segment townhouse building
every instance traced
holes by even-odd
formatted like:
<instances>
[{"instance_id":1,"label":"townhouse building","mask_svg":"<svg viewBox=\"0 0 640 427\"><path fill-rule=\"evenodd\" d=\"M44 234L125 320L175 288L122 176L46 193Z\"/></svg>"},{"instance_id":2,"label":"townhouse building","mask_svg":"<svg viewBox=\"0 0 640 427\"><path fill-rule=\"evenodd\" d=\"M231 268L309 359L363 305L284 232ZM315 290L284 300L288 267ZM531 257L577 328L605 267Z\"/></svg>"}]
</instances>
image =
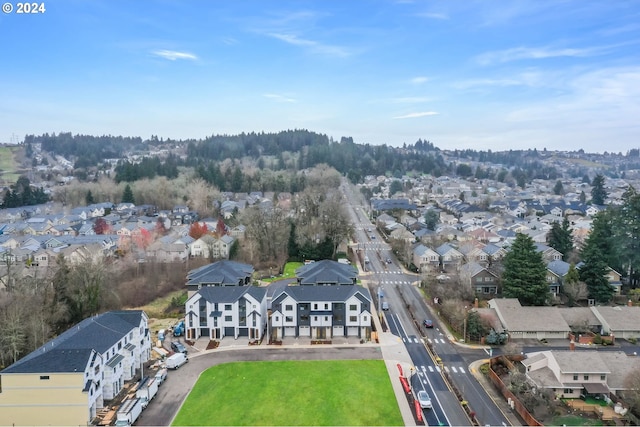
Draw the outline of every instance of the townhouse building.
<instances>
[{"instance_id":1,"label":"townhouse building","mask_svg":"<svg viewBox=\"0 0 640 427\"><path fill-rule=\"evenodd\" d=\"M107 312L84 320L0 372L0 425L90 425L98 411L121 391L126 381L132 380L144 362L149 360L151 353L151 343L147 315L141 310Z\"/></svg>"}]
</instances>

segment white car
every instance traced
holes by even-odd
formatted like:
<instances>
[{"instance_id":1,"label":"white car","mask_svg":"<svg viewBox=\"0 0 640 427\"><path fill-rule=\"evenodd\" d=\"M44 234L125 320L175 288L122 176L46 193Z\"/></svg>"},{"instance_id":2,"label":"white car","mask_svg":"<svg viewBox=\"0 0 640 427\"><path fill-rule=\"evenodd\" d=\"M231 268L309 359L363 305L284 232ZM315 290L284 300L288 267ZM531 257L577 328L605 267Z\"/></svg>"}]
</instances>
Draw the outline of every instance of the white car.
<instances>
[{"instance_id":1,"label":"white car","mask_svg":"<svg viewBox=\"0 0 640 427\"><path fill-rule=\"evenodd\" d=\"M432 408L432 404L431 399L427 392L421 389L418 393L417 398L421 407L422 408L426 409L430 409Z\"/></svg>"}]
</instances>

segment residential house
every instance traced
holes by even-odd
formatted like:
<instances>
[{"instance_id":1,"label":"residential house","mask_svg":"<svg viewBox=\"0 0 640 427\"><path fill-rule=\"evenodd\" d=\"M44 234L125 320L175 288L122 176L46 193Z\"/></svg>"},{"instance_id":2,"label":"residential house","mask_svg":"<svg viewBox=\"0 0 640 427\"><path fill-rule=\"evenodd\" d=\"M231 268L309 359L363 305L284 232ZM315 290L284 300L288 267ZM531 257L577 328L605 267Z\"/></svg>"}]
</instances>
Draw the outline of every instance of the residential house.
<instances>
[{"instance_id":1,"label":"residential house","mask_svg":"<svg viewBox=\"0 0 640 427\"><path fill-rule=\"evenodd\" d=\"M250 265L228 260L223 260L192 270L187 274L187 282L188 298L203 287L218 286L248 286L251 282L251 278L254 272L254 268Z\"/></svg>"},{"instance_id":2,"label":"residential house","mask_svg":"<svg viewBox=\"0 0 640 427\"><path fill-rule=\"evenodd\" d=\"M190 244L189 247L190 256L195 257L200 257L212 259L227 259L229 256L231 246L236 239L228 235L218 238L210 234L206 234L201 237Z\"/></svg>"},{"instance_id":3,"label":"residential house","mask_svg":"<svg viewBox=\"0 0 640 427\"><path fill-rule=\"evenodd\" d=\"M112 399L123 390L125 382L133 379L139 367L150 359L151 345L147 316L142 310L129 311L112 311L86 319L0 372L0 409L0 425L91 425L99 409L105 407L105 401Z\"/></svg>"},{"instance_id":4,"label":"residential house","mask_svg":"<svg viewBox=\"0 0 640 427\"><path fill-rule=\"evenodd\" d=\"M535 243L536 250L542 254L543 258L546 262L549 262L557 260L562 260L562 253L551 247L541 243Z\"/></svg>"},{"instance_id":5,"label":"residential house","mask_svg":"<svg viewBox=\"0 0 640 427\"><path fill-rule=\"evenodd\" d=\"M593 396L598 398L609 397L610 393L614 394L629 389L626 380L629 372L640 370L640 359L634 356L630 356L621 351L609 351L603 352L592 350L573 351L569 350L548 350L539 352L528 353L526 358L521 362L525 368L527 378L536 388L552 390L557 398L577 398L583 396Z\"/></svg>"},{"instance_id":6,"label":"residential house","mask_svg":"<svg viewBox=\"0 0 640 427\"><path fill-rule=\"evenodd\" d=\"M503 327L509 334L510 339L566 339L571 331L570 327L564 318L560 313L558 307L521 306L517 298L496 298L489 300L489 307L494 309Z\"/></svg>"},{"instance_id":7,"label":"residential house","mask_svg":"<svg viewBox=\"0 0 640 427\"><path fill-rule=\"evenodd\" d=\"M459 279L461 284L465 287L471 288L477 296L492 297L498 293L498 276L477 262L468 262L460 267L459 272Z\"/></svg>"},{"instance_id":8,"label":"residential house","mask_svg":"<svg viewBox=\"0 0 640 427\"><path fill-rule=\"evenodd\" d=\"M443 271L445 271L449 268L457 268L462 262L464 258L464 255L451 245L447 243L445 243L434 249L439 254L440 258L440 265Z\"/></svg>"},{"instance_id":9,"label":"residential house","mask_svg":"<svg viewBox=\"0 0 640 427\"><path fill-rule=\"evenodd\" d=\"M322 340L337 337L359 337L365 340L370 340L372 319L371 296L368 290L358 285L352 286L289 286L273 297L271 312L271 337L276 340L285 337L308 337Z\"/></svg>"},{"instance_id":10,"label":"residential house","mask_svg":"<svg viewBox=\"0 0 640 427\"><path fill-rule=\"evenodd\" d=\"M439 271L440 261L440 255L436 252L430 248L422 244L419 244L413 248L413 264L417 267L419 272Z\"/></svg>"},{"instance_id":11,"label":"residential house","mask_svg":"<svg viewBox=\"0 0 640 427\"><path fill-rule=\"evenodd\" d=\"M595 306L590 308L601 323L600 333L607 335L612 335L617 338L628 339L640 339L640 307L636 306Z\"/></svg>"},{"instance_id":12,"label":"residential house","mask_svg":"<svg viewBox=\"0 0 640 427\"><path fill-rule=\"evenodd\" d=\"M320 260L322 261L313 262L298 268L295 273L297 278L297 284L305 286L312 285L319 286L346 285L356 285L358 272L352 265L344 264L331 260Z\"/></svg>"},{"instance_id":13,"label":"residential house","mask_svg":"<svg viewBox=\"0 0 640 427\"><path fill-rule=\"evenodd\" d=\"M561 260L555 260L547 263L546 268L546 279L549 284L550 291L553 296L556 297L559 295L564 279L570 268L570 264Z\"/></svg>"},{"instance_id":14,"label":"residential house","mask_svg":"<svg viewBox=\"0 0 640 427\"><path fill-rule=\"evenodd\" d=\"M267 291L266 287L248 286L239 286L225 286L203 287L189 297L185 304L186 320L186 338L194 340L204 337L212 339L221 339L225 337L232 337L236 339L241 336L257 340L262 339L266 327L267 317Z\"/></svg>"}]
</instances>

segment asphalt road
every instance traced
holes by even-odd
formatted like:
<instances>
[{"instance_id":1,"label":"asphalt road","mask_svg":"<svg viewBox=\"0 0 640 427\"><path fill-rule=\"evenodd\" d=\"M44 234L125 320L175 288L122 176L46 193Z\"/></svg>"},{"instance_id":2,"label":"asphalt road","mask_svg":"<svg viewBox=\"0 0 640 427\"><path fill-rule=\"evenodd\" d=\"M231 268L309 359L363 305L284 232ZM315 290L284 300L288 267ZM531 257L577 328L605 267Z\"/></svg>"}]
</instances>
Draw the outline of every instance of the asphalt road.
<instances>
[{"instance_id":1,"label":"asphalt road","mask_svg":"<svg viewBox=\"0 0 640 427\"><path fill-rule=\"evenodd\" d=\"M143 412L136 424L140 426L169 426L188 394L192 389L200 374L209 367L221 364L238 361L310 360L345 360L382 359L382 354L379 347L366 347L362 346L348 347L294 348L289 347L273 348L267 348L262 346L252 349L217 350L209 353L200 354L190 358L189 363L174 371L169 371L165 382L161 385L155 398Z\"/></svg>"}]
</instances>

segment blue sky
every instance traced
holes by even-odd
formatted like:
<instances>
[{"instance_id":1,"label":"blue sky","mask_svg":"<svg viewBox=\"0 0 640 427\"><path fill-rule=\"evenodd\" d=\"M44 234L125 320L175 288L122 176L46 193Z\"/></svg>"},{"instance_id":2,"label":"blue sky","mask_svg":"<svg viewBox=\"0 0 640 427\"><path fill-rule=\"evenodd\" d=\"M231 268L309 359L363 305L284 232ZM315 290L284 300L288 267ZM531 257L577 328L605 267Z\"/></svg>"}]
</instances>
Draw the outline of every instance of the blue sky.
<instances>
[{"instance_id":1,"label":"blue sky","mask_svg":"<svg viewBox=\"0 0 640 427\"><path fill-rule=\"evenodd\" d=\"M422 138L444 149L467 148L494 151L525 148L621 152L640 147L640 1L567 0L501 1L391 1L328 0L320 1L144 1L57 0L45 2L46 13L38 15L0 14L0 142L21 141L26 133L62 132L150 137L201 138L208 135L304 128L334 137L351 136L358 143L401 145Z\"/></svg>"}]
</instances>

